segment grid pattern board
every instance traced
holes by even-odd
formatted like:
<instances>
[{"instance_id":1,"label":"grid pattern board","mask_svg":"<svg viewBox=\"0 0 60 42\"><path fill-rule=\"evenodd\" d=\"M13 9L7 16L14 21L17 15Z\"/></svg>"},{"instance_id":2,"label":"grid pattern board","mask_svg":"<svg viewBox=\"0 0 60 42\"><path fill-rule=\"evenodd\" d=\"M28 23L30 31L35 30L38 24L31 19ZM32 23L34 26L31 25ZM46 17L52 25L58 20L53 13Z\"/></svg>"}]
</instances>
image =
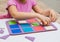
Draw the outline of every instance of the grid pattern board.
<instances>
[{"instance_id":1,"label":"grid pattern board","mask_svg":"<svg viewBox=\"0 0 60 42\"><path fill-rule=\"evenodd\" d=\"M40 32L51 31L56 30L56 27L52 25L48 26L43 26L35 19L29 19L27 20L21 20L19 21L11 20L7 22L7 25L9 33L14 35L15 34L20 34L31 33Z\"/></svg>"}]
</instances>

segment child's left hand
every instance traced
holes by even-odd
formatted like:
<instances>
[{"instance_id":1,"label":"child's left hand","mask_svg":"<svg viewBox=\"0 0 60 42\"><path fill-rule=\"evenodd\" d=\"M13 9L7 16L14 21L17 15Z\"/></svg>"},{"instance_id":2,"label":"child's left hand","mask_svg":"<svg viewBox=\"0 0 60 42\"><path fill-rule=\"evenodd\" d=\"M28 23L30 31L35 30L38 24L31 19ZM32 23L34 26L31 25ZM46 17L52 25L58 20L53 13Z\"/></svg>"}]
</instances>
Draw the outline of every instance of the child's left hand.
<instances>
[{"instance_id":1,"label":"child's left hand","mask_svg":"<svg viewBox=\"0 0 60 42\"><path fill-rule=\"evenodd\" d=\"M50 12L49 18L50 16L51 21L54 21L52 22L56 21L57 17L55 12L52 10Z\"/></svg>"},{"instance_id":2,"label":"child's left hand","mask_svg":"<svg viewBox=\"0 0 60 42\"><path fill-rule=\"evenodd\" d=\"M49 10L45 10L45 14L49 14L48 15L51 20L52 22L53 20L53 22L57 20L57 18L56 14L57 14L54 10L48 9Z\"/></svg>"}]
</instances>

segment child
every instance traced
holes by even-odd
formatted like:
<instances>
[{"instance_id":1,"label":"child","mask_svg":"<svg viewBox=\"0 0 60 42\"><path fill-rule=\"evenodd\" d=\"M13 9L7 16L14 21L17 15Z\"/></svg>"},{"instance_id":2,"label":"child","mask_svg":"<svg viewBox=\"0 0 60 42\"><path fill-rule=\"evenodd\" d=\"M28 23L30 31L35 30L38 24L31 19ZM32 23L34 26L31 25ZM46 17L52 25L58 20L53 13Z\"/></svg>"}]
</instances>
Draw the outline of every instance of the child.
<instances>
[{"instance_id":1,"label":"child","mask_svg":"<svg viewBox=\"0 0 60 42\"><path fill-rule=\"evenodd\" d=\"M56 21L56 14L53 10L49 9L47 10L43 10L40 8L39 7L36 2L35 0L8 0L8 5L7 9L8 13L9 14L0 16L2 18L11 18L12 17L16 19L24 19L35 18L39 19L40 22L40 19L43 24L44 25L48 25L52 22L50 21ZM36 13L31 12L32 8L35 12Z\"/></svg>"}]
</instances>

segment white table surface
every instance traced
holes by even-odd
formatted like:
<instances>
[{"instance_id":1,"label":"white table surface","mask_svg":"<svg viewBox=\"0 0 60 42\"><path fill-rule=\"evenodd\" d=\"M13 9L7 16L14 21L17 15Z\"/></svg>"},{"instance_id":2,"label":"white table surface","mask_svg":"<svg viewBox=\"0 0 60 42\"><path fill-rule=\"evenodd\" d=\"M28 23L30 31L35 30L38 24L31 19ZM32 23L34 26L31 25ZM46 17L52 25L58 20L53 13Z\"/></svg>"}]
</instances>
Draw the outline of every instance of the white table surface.
<instances>
[{"instance_id":1,"label":"white table surface","mask_svg":"<svg viewBox=\"0 0 60 42\"><path fill-rule=\"evenodd\" d=\"M0 39L0 42L32 42L28 40L24 37L26 36L35 37L35 38L34 42L60 42L60 25L59 24L55 22L54 24L57 25L58 28L57 29L59 30L55 31L47 32L37 33L27 34L23 35L11 36L6 39L7 40ZM6 25L5 21L8 21L10 19L0 19L0 28L7 28ZM3 34L1 34L0 33L0 37L3 36ZM4 35L5 35L9 34L9 33L5 31L7 33L5 34Z\"/></svg>"}]
</instances>

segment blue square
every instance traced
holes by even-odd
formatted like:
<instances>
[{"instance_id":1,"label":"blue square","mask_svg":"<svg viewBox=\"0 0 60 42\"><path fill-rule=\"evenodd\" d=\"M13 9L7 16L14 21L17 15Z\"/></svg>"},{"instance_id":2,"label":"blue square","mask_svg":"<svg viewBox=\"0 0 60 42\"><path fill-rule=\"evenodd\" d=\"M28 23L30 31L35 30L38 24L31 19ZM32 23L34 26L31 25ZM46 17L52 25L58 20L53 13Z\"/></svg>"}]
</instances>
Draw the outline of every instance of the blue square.
<instances>
[{"instance_id":1,"label":"blue square","mask_svg":"<svg viewBox=\"0 0 60 42\"><path fill-rule=\"evenodd\" d=\"M33 28L30 26L26 26L21 28L27 28L25 29L29 28Z\"/></svg>"},{"instance_id":2,"label":"blue square","mask_svg":"<svg viewBox=\"0 0 60 42\"><path fill-rule=\"evenodd\" d=\"M31 27L25 28L27 27L22 27L23 31L26 32L33 32L33 29Z\"/></svg>"},{"instance_id":3,"label":"blue square","mask_svg":"<svg viewBox=\"0 0 60 42\"><path fill-rule=\"evenodd\" d=\"M22 23L24 24L20 24L20 25L24 32L33 32L33 30L30 24L28 23Z\"/></svg>"},{"instance_id":4,"label":"blue square","mask_svg":"<svg viewBox=\"0 0 60 42\"><path fill-rule=\"evenodd\" d=\"M20 24L21 27L30 27L31 25L27 23L23 24Z\"/></svg>"},{"instance_id":5,"label":"blue square","mask_svg":"<svg viewBox=\"0 0 60 42\"><path fill-rule=\"evenodd\" d=\"M15 29L10 31L14 34L20 34L22 31L19 29Z\"/></svg>"},{"instance_id":6,"label":"blue square","mask_svg":"<svg viewBox=\"0 0 60 42\"><path fill-rule=\"evenodd\" d=\"M30 26L30 24L28 23L22 23L19 25L26 25Z\"/></svg>"},{"instance_id":7,"label":"blue square","mask_svg":"<svg viewBox=\"0 0 60 42\"><path fill-rule=\"evenodd\" d=\"M15 25L9 25L10 27L10 29L19 29L19 28L18 24L13 24Z\"/></svg>"}]
</instances>

